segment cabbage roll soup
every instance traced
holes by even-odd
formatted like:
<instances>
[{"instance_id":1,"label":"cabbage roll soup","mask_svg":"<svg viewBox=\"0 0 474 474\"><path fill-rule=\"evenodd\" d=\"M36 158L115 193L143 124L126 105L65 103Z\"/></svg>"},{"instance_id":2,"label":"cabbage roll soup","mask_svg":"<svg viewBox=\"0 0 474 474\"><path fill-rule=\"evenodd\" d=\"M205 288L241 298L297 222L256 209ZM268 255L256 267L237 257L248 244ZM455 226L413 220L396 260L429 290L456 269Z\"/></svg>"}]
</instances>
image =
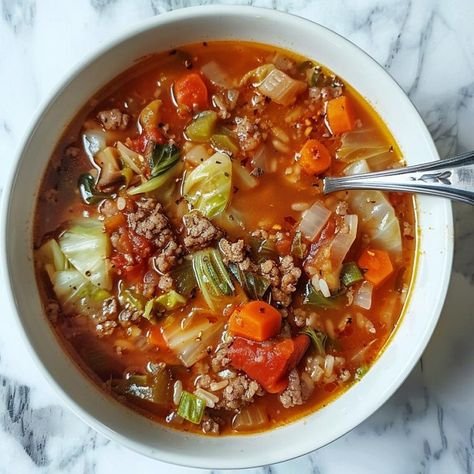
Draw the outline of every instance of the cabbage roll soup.
<instances>
[{"instance_id":1,"label":"cabbage roll soup","mask_svg":"<svg viewBox=\"0 0 474 474\"><path fill-rule=\"evenodd\" d=\"M264 45L235 42L212 42L191 45L145 58L98 92L82 109L67 128L48 165L39 192L34 231L35 267L46 314L69 355L105 392L144 415L175 429L210 435L225 435L266 430L295 420L331 402L363 377L382 351L400 318L412 275L416 241L413 200L410 196L374 191L341 192L324 197L321 190L321 178L403 166L397 145L373 109L344 81L313 60Z\"/></svg>"}]
</instances>

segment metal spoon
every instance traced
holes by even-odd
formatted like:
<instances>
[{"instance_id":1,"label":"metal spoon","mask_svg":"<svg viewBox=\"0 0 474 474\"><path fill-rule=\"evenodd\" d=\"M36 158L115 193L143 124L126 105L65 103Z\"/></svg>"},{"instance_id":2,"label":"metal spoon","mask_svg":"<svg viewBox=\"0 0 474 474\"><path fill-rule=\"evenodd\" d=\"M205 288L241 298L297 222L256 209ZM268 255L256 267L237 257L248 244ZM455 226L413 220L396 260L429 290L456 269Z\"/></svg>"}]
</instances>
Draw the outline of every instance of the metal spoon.
<instances>
[{"instance_id":1,"label":"metal spoon","mask_svg":"<svg viewBox=\"0 0 474 474\"><path fill-rule=\"evenodd\" d=\"M367 173L341 177L328 177L323 179L323 193L326 194L342 190L361 189L371 189L402 192L412 192L443 197L474 205L474 151L470 151L451 158L423 164L379 172Z\"/></svg>"}]
</instances>

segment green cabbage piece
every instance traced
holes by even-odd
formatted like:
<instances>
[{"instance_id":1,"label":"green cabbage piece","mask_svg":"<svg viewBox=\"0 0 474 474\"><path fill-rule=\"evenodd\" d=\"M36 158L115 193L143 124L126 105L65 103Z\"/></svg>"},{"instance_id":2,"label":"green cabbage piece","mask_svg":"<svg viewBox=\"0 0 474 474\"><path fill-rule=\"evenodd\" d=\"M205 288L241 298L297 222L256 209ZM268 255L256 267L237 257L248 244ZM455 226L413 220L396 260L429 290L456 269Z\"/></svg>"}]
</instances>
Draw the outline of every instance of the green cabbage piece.
<instances>
[{"instance_id":1,"label":"green cabbage piece","mask_svg":"<svg viewBox=\"0 0 474 474\"><path fill-rule=\"evenodd\" d=\"M215 153L189 173L185 178L183 188L183 196L194 208L199 210L205 217L212 218L222 213L227 207L231 199L232 189L232 163L230 157L223 153Z\"/></svg>"},{"instance_id":2,"label":"green cabbage piece","mask_svg":"<svg viewBox=\"0 0 474 474\"><path fill-rule=\"evenodd\" d=\"M112 279L110 273L110 267L108 258L110 254L110 243L108 235L104 232L102 224L98 221L93 219L80 219L73 222L69 229L60 236L59 241L59 245L62 251L72 265L90 282L101 289L108 290L112 289Z\"/></svg>"}]
</instances>

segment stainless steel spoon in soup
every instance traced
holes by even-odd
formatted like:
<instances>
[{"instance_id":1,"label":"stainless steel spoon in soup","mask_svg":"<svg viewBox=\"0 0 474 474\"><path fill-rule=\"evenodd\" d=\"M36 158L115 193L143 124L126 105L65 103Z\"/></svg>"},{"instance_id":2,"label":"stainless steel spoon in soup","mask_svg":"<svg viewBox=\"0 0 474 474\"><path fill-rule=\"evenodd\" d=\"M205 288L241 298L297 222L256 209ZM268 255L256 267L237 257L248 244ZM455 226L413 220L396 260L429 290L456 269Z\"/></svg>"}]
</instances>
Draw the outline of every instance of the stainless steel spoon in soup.
<instances>
[{"instance_id":1,"label":"stainless steel spoon in soup","mask_svg":"<svg viewBox=\"0 0 474 474\"><path fill-rule=\"evenodd\" d=\"M327 177L323 179L323 190L325 194L343 190L368 189L403 192L412 192L443 197L474 205L474 150L447 159L418 165L378 172L366 173L340 177Z\"/></svg>"}]
</instances>

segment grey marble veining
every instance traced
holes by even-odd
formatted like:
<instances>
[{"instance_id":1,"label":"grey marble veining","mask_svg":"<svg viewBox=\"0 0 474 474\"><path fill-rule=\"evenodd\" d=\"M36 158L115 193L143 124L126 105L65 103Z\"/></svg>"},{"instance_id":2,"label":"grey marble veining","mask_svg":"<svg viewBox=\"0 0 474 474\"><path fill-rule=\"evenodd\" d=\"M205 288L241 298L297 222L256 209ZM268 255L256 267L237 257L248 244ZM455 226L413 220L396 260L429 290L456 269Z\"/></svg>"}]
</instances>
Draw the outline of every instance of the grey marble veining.
<instances>
[{"instance_id":1,"label":"grey marble veining","mask_svg":"<svg viewBox=\"0 0 474 474\"><path fill-rule=\"evenodd\" d=\"M252 4L291 12L318 22L345 36L365 50L387 69L409 95L425 120L442 157L474 148L474 2L470 0L362 0L355 2L340 0L265 0L226 2L171 0L62 0L0 0L0 151L3 167L0 176L0 197L5 170L13 163L14 154L33 112L40 102L74 64L121 29L141 19L177 8L199 4L222 3ZM474 469L474 259L474 208L455 203L454 210L456 238L453 276L441 320L429 345L418 365L395 395L371 417L350 433L321 450L282 464L254 469L247 473L312 473L316 474L361 473L403 474L408 473L472 473ZM147 472L188 473L196 470L171 466L144 458L104 438L75 417L36 371L12 324L11 311L3 305L1 317L4 323L0 332L0 474ZM3 288L0 288L0 301L4 302Z\"/></svg>"}]
</instances>

